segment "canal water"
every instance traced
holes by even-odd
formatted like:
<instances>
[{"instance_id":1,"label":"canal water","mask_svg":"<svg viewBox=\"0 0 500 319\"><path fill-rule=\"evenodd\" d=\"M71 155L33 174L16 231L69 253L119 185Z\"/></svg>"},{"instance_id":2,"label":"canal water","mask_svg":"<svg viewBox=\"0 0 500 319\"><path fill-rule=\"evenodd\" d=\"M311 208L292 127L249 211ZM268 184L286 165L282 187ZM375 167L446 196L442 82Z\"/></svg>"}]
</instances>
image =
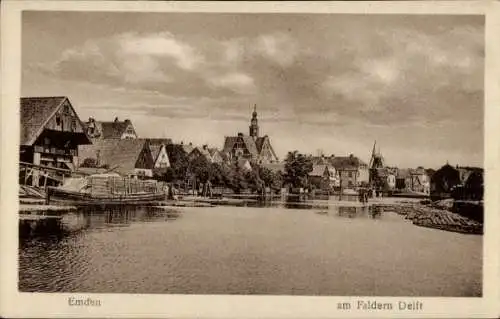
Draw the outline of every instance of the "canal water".
<instances>
[{"instance_id":1,"label":"canal water","mask_svg":"<svg viewBox=\"0 0 500 319\"><path fill-rule=\"evenodd\" d=\"M332 206L324 208L313 205L299 207L274 205L266 207L156 207L88 209L65 215L60 222L52 218L51 225L39 225L44 229L37 231L20 229L19 290L25 292L150 293L195 294L332 295L398 296L482 296L482 236L461 234L415 226L394 213L373 210L369 207L344 207Z\"/></svg>"}]
</instances>

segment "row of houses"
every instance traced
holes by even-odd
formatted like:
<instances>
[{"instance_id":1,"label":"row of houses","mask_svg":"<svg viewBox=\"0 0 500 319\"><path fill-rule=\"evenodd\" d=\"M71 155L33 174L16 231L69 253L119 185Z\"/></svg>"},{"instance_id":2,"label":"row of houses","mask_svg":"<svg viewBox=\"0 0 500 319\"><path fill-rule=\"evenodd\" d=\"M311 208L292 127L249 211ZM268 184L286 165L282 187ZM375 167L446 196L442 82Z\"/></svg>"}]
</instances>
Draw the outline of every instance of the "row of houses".
<instances>
[{"instance_id":1,"label":"row of houses","mask_svg":"<svg viewBox=\"0 0 500 319\"><path fill-rule=\"evenodd\" d=\"M132 122L128 118L122 121L117 118L112 121L101 121L91 118L83 122L68 98L64 96L56 97L31 97L21 98L20 109L21 128L20 139L20 162L24 165L30 165L41 168L35 171L30 171L31 176L23 176L24 183L29 180L32 185L39 186L42 182L39 175L47 170L52 173L52 180L58 180L54 175L89 174L110 171L126 176L139 177L152 177L156 174L163 174L171 165L169 150L174 143L170 138L142 138L138 136ZM224 163L229 164L235 162L243 169L252 169L250 162L267 163L278 161L267 135L262 137L258 136L257 114L254 108L250 129L250 136L239 135L225 138L223 151L207 145L199 146L182 142L178 144L190 161L201 156L211 163ZM44 179L43 184L48 184Z\"/></svg>"},{"instance_id":2,"label":"row of houses","mask_svg":"<svg viewBox=\"0 0 500 319\"><path fill-rule=\"evenodd\" d=\"M101 121L91 118L83 123L68 98L60 95L60 97L37 97L21 98L20 117L21 121L20 144L20 161L22 165L37 166L60 175L79 173L89 174L111 170L125 176L148 177L164 173L171 165L171 145L179 145L189 160L202 157L211 163L229 164L236 163L242 169L251 170L254 162L275 172L284 172L284 164L280 162L274 151L269 136L260 136L256 108L254 108L249 128L249 136L239 132L236 136L226 136L221 150L207 145L196 146L191 143L174 143L170 138L142 138L138 136L132 122L128 118L122 121L117 118L112 121ZM369 186L386 191L414 192L428 194L439 185L431 180L436 172L421 167L404 169L386 166L380 152L375 152L375 144L369 165L354 155L344 156L308 156L314 166L308 178L316 188L327 189L341 188L345 189ZM455 176L453 180L446 180L444 184L464 185L466 180L479 169L462 167L449 167L445 165L437 176L444 171L450 171L446 174ZM23 180L34 185L40 185L40 172L32 171L30 177L26 168Z\"/></svg>"}]
</instances>

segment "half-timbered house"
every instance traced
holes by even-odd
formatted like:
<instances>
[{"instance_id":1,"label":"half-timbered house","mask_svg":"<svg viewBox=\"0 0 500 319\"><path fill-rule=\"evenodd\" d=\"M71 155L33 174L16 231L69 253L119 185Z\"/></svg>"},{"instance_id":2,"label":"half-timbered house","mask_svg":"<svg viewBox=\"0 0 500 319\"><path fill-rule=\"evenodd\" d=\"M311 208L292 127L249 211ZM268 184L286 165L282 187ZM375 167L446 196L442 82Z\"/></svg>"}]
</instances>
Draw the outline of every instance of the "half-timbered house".
<instances>
[{"instance_id":1,"label":"half-timbered house","mask_svg":"<svg viewBox=\"0 0 500 319\"><path fill-rule=\"evenodd\" d=\"M78 146L92 143L85 131L85 126L67 97L60 96L58 97L25 97L20 100L20 119L21 123L20 140L20 154L21 170L24 175L24 183L29 181L32 186L40 186L40 167L48 168L44 171L44 184L46 185L49 174L52 181L56 181L60 177L70 174L79 165Z\"/></svg>"}]
</instances>

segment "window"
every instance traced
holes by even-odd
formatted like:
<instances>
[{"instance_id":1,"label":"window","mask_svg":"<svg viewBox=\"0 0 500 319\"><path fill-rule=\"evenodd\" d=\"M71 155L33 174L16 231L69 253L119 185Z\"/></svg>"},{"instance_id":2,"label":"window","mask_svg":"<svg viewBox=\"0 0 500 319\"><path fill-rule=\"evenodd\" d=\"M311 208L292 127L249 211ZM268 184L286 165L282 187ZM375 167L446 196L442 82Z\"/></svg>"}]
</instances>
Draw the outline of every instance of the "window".
<instances>
[{"instance_id":1,"label":"window","mask_svg":"<svg viewBox=\"0 0 500 319\"><path fill-rule=\"evenodd\" d=\"M76 131L77 123L76 124L76 120L74 117L71 122L71 131L74 132Z\"/></svg>"},{"instance_id":2,"label":"window","mask_svg":"<svg viewBox=\"0 0 500 319\"><path fill-rule=\"evenodd\" d=\"M56 115L56 125L59 126L61 125L61 119L59 115Z\"/></svg>"},{"instance_id":3,"label":"window","mask_svg":"<svg viewBox=\"0 0 500 319\"><path fill-rule=\"evenodd\" d=\"M352 173L350 170L348 173L348 177L352 178Z\"/></svg>"}]
</instances>

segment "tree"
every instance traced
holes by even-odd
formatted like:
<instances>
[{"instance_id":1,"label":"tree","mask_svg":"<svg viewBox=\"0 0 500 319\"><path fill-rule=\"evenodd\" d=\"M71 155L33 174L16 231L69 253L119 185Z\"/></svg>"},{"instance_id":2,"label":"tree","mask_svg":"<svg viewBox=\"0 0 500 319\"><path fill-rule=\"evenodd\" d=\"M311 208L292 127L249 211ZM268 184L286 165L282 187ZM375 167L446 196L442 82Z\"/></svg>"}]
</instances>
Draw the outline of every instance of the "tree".
<instances>
[{"instance_id":1,"label":"tree","mask_svg":"<svg viewBox=\"0 0 500 319\"><path fill-rule=\"evenodd\" d=\"M302 154L298 153L298 151L294 151L292 152L288 152L285 162L285 170L284 181L289 184L296 188L303 187L307 187L308 183L308 175L313 169L313 165L311 159L306 156Z\"/></svg>"},{"instance_id":2,"label":"tree","mask_svg":"<svg viewBox=\"0 0 500 319\"><path fill-rule=\"evenodd\" d=\"M450 193L455 186L460 184L460 176L458 170L447 164L442 167L433 174L431 180L434 185L434 192L437 194L446 193Z\"/></svg>"},{"instance_id":3,"label":"tree","mask_svg":"<svg viewBox=\"0 0 500 319\"><path fill-rule=\"evenodd\" d=\"M258 169L258 174L264 185L264 187L269 187L274 190L278 190L281 189L283 181L282 177L280 173L281 172L274 172L271 170L265 167L259 166Z\"/></svg>"},{"instance_id":4,"label":"tree","mask_svg":"<svg viewBox=\"0 0 500 319\"><path fill-rule=\"evenodd\" d=\"M202 183L206 183L210 179L212 174L210 164L207 159L203 156L198 156L189 162L188 169L189 172L195 176L198 181Z\"/></svg>"},{"instance_id":5,"label":"tree","mask_svg":"<svg viewBox=\"0 0 500 319\"><path fill-rule=\"evenodd\" d=\"M172 170L173 171L169 172L171 181L183 181L186 177L189 163L188 161L188 157L186 153L182 147L182 145L174 144L170 144L166 146L166 147L170 162Z\"/></svg>"}]
</instances>

